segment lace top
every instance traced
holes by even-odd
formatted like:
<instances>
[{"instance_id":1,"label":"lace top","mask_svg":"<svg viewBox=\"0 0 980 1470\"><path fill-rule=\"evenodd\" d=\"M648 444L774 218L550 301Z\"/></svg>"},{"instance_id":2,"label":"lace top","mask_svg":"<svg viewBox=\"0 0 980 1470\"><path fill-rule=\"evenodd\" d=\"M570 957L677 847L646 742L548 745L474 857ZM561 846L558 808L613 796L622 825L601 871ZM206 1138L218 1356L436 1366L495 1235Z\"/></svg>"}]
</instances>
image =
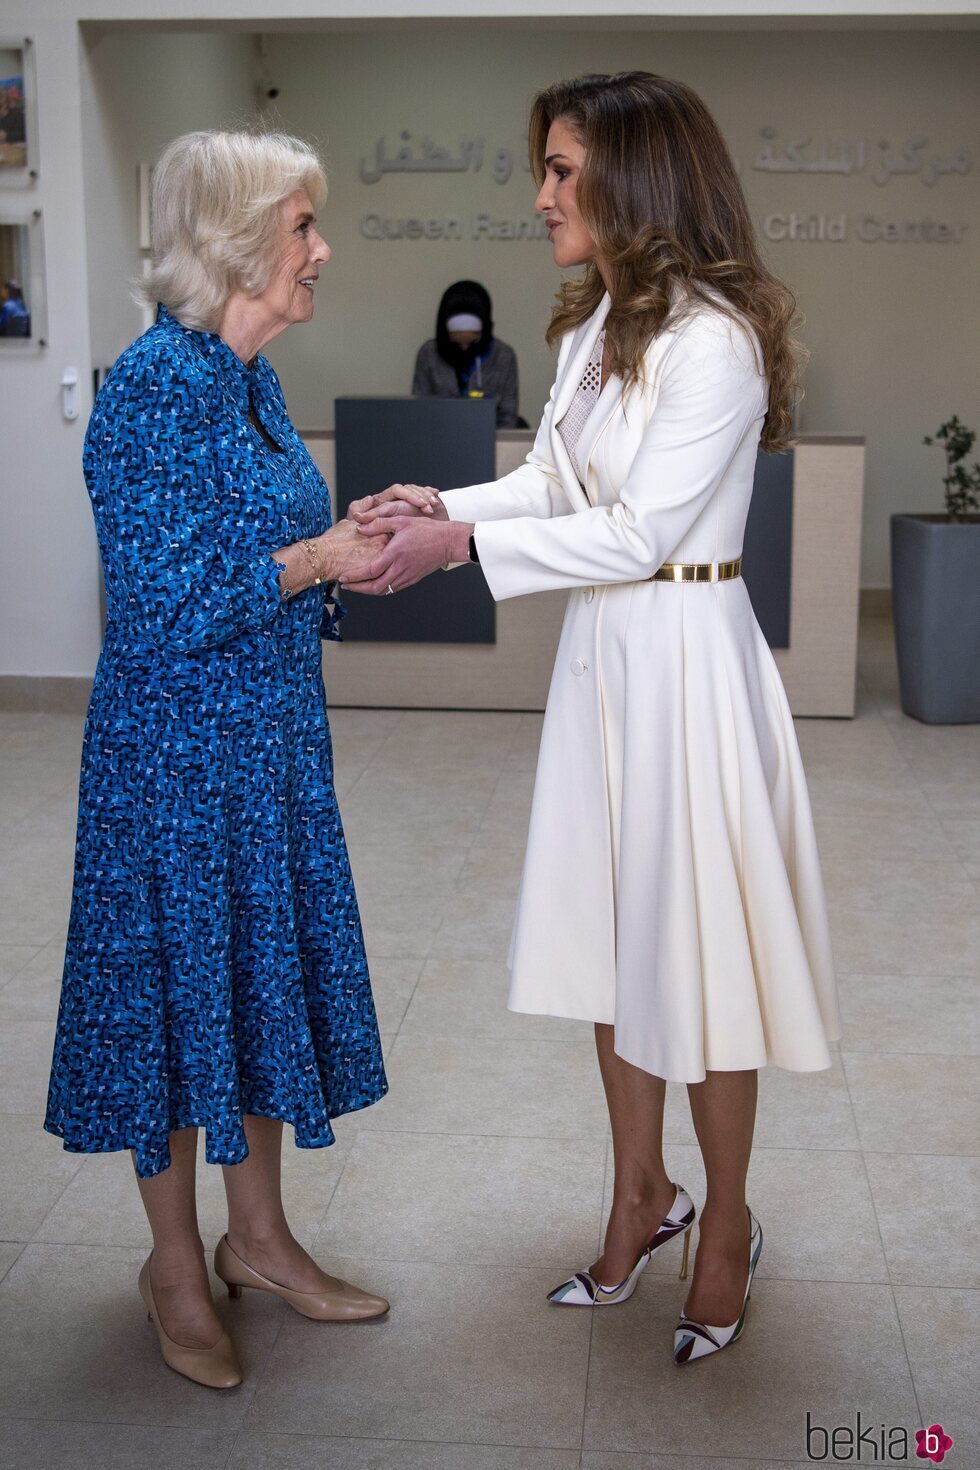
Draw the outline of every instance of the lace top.
<instances>
[{"instance_id":1,"label":"lace top","mask_svg":"<svg viewBox=\"0 0 980 1470\"><path fill-rule=\"evenodd\" d=\"M580 481L584 484L584 467L579 461L577 448L583 429L595 406L601 390L601 372L605 333L603 329L599 335L581 381L567 410L557 426L562 439Z\"/></svg>"}]
</instances>

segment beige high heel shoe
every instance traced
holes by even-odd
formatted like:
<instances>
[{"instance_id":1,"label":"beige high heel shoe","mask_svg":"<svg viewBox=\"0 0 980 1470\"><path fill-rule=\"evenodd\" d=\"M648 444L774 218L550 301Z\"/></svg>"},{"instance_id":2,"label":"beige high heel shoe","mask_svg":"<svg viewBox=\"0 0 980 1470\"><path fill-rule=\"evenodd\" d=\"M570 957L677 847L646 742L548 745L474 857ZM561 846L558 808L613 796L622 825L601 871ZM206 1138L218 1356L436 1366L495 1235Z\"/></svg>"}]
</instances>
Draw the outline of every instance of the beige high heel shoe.
<instances>
[{"instance_id":1,"label":"beige high heel shoe","mask_svg":"<svg viewBox=\"0 0 980 1470\"><path fill-rule=\"evenodd\" d=\"M150 1256L141 1269L138 1281L139 1290L147 1310L148 1316L155 1326L163 1359L168 1366L176 1372L203 1386L216 1389L228 1389L239 1385L243 1379L242 1369L234 1346L227 1332L223 1331L217 1343L211 1348L192 1348L174 1342L163 1327L154 1301L150 1279Z\"/></svg>"},{"instance_id":2,"label":"beige high heel shoe","mask_svg":"<svg viewBox=\"0 0 980 1470\"><path fill-rule=\"evenodd\" d=\"M339 1322L371 1319L384 1315L391 1307L385 1299L368 1293L338 1278L338 1289L330 1289L319 1292L298 1292L273 1282L250 1267L231 1247L225 1234L215 1249L214 1268L217 1275L227 1285L230 1298L239 1298L244 1287L270 1292L280 1297L301 1314L314 1320Z\"/></svg>"}]
</instances>

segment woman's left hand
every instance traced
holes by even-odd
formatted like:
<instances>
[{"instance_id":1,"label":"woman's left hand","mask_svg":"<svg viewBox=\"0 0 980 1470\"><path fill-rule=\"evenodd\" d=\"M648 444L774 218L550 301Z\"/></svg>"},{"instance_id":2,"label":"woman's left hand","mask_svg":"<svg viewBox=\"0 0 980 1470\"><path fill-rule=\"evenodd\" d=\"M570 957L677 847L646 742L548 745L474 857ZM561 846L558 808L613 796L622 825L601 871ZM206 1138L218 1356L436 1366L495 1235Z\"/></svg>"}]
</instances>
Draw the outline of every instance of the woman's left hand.
<instances>
[{"instance_id":1,"label":"woman's left hand","mask_svg":"<svg viewBox=\"0 0 980 1470\"><path fill-rule=\"evenodd\" d=\"M446 567L453 562L469 561L469 538L474 526L461 522L436 522L428 518L405 516L391 516L359 528L359 534L365 537L390 535L390 540L380 549L377 557L365 567L358 568L356 580L344 580L341 585L347 590L374 595L384 595L410 587L433 571Z\"/></svg>"},{"instance_id":2,"label":"woman's left hand","mask_svg":"<svg viewBox=\"0 0 980 1470\"><path fill-rule=\"evenodd\" d=\"M380 514L435 515L444 520L449 519L434 487L420 486L413 484L395 483L382 492L352 502L348 509L348 517L361 524Z\"/></svg>"}]
</instances>

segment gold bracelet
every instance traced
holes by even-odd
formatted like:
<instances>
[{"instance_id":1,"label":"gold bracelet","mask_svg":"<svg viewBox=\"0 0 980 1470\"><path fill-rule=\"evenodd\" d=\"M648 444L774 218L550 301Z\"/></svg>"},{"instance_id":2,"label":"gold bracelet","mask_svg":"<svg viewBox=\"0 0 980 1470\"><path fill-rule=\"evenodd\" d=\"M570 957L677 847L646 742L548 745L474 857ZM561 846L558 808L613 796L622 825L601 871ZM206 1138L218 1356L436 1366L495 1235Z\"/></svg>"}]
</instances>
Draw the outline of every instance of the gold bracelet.
<instances>
[{"instance_id":1,"label":"gold bracelet","mask_svg":"<svg viewBox=\"0 0 980 1470\"><path fill-rule=\"evenodd\" d=\"M323 580L323 570L321 558L313 542L304 538L301 543L309 558L313 575L314 585L320 585Z\"/></svg>"}]
</instances>

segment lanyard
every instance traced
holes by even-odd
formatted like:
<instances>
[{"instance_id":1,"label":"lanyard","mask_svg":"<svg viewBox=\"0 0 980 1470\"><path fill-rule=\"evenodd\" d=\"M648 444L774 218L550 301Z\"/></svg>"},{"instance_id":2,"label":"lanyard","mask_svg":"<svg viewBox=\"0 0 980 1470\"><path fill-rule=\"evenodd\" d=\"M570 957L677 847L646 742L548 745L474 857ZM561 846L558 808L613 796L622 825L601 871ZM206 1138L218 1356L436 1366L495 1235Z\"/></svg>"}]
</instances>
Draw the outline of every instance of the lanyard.
<instances>
[{"instance_id":1,"label":"lanyard","mask_svg":"<svg viewBox=\"0 0 980 1470\"><path fill-rule=\"evenodd\" d=\"M465 377L463 386L461 390L461 396L472 398L481 398L485 396L482 387L482 363L486 359L482 356L477 356ZM472 384L475 377L475 385Z\"/></svg>"}]
</instances>

